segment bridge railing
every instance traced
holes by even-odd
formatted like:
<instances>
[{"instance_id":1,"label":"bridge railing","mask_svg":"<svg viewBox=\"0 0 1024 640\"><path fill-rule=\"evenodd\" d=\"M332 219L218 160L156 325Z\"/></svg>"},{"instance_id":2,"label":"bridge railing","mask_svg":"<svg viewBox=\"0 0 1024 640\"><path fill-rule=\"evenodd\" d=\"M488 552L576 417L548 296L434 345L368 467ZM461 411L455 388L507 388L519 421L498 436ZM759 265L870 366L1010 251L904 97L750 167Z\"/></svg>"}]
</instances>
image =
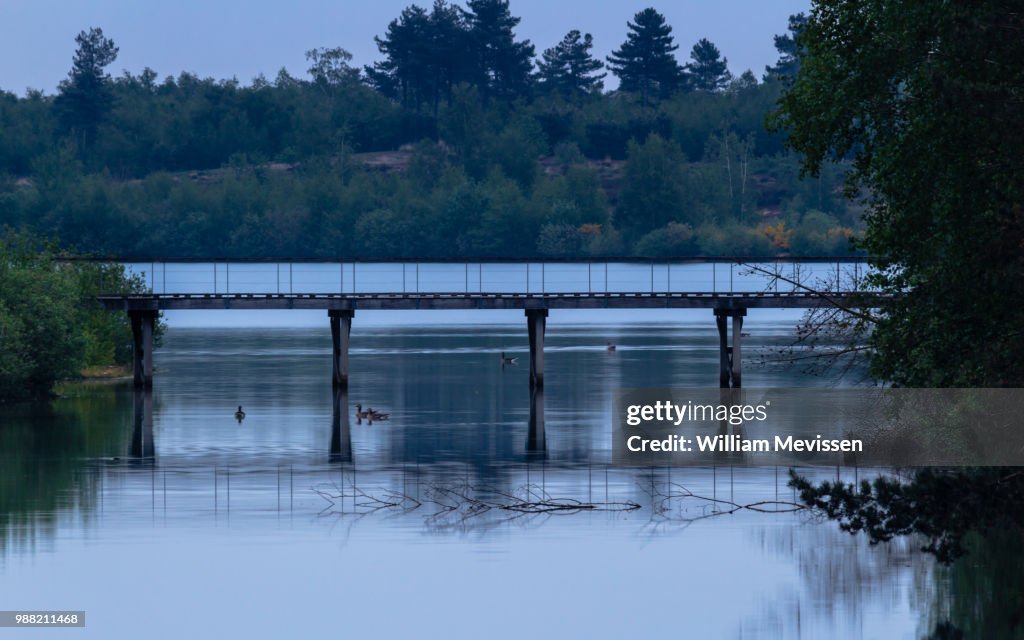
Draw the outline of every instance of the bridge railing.
<instances>
[{"instance_id":1,"label":"bridge railing","mask_svg":"<svg viewBox=\"0 0 1024 640\"><path fill-rule=\"evenodd\" d=\"M628 259L591 261L505 260L455 261L428 260L397 262L376 261L214 260L209 261L135 260L122 262L130 272L143 279L153 294L180 294L427 293L586 293L590 292L665 293L702 292L712 293L803 292L810 290L850 291L862 289L868 269L864 258L841 258L826 259L696 258L665 260Z\"/></svg>"}]
</instances>

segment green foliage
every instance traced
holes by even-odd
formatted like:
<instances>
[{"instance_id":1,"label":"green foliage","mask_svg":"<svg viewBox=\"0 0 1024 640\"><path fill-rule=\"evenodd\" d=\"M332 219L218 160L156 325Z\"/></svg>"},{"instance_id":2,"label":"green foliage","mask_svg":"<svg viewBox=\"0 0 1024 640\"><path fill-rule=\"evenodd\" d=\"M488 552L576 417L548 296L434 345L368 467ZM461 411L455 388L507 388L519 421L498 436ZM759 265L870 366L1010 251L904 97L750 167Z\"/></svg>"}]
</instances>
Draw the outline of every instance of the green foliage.
<instances>
[{"instance_id":1,"label":"green foliage","mask_svg":"<svg viewBox=\"0 0 1024 640\"><path fill-rule=\"evenodd\" d=\"M138 291L143 287L140 281L126 277L122 266L61 262L51 246L32 236L7 231L0 241L0 402L46 396L60 379L76 376L83 366L116 364L130 361L131 333L126 318L99 309L95 299L102 281L107 291Z\"/></svg>"},{"instance_id":2,"label":"green foliage","mask_svg":"<svg viewBox=\"0 0 1024 640\"><path fill-rule=\"evenodd\" d=\"M568 100L578 101L583 97L599 92L603 85L602 81L606 74L596 73L603 68L603 64L589 55L594 43L590 33L581 36L579 31L571 30L558 45L544 51L538 69L541 83L546 90L558 93Z\"/></svg>"},{"instance_id":3,"label":"green foliage","mask_svg":"<svg viewBox=\"0 0 1024 640\"><path fill-rule=\"evenodd\" d=\"M629 234L639 236L643 230L656 229L672 222L685 222L691 219L692 212L683 208L686 198L683 182L683 159L681 150L673 143L653 134L642 144L630 143L628 160L625 169L625 184L621 197L617 220L620 227Z\"/></svg>"},{"instance_id":4,"label":"green foliage","mask_svg":"<svg viewBox=\"0 0 1024 640\"><path fill-rule=\"evenodd\" d=\"M644 107L655 97L667 97L679 87L682 80L682 70L673 53L678 47L671 36L672 28L661 14L650 7L637 13L629 23L626 41L607 58L609 68L620 79L620 90L639 93Z\"/></svg>"},{"instance_id":5,"label":"green foliage","mask_svg":"<svg viewBox=\"0 0 1024 640\"><path fill-rule=\"evenodd\" d=\"M807 22L807 16L803 12L789 16L789 33L774 36L774 45L779 54L779 60L773 65L765 67L764 81L776 80L788 83L795 78L799 69L800 58L804 53L797 40Z\"/></svg>"},{"instance_id":6,"label":"green foliage","mask_svg":"<svg viewBox=\"0 0 1024 640\"><path fill-rule=\"evenodd\" d=\"M722 57L718 48L706 38L702 38L693 47L690 54L691 62L686 65L686 74L689 84L694 90L712 92L724 89L730 82L732 78L727 66L727 58Z\"/></svg>"},{"instance_id":7,"label":"green foliage","mask_svg":"<svg viewBox=\"0 0 1024 640\"><path fill-rule=\"evenodd\" d=\"M905 386L1022 386L1024 379L1018 357L1024 350L1024 308L1019 302L1024 291L1024 225L1021 221L1024 186L1018 169L1020 149L1024 148L1024 111L1019 108L1019 90L1024 82L1023 14L1003 2L991 1L967 4L898 2L874 5L845 1L817 4L796 39L803 53L795 81L788 87L771 122L788 133L788 146L804 154L804 170L817 175L829 159L852 157L848 192L868 193L867 232L861 246L873 255L885 256L872 283L887 291L907 294L890 304L869 338L877 354L872 360L874 376Z\"/></svg>"},{"instance_id":8,"label":"green foliage","mask_svg":"<svg viewBox=\"0 0 1024 640\"><path fill-rule=\"evenodd\" d=\"M109 88L110 78L104 71L117 57L118 49L112 40L105 37L101 28L92 28L77 35L75 41L78 46L73 59L73 65L68 77L60 86L60 93L55 102L61 126L84 151L90 149L95 139L97 129L111 108L114 98Z\"/></svg>"},{"instance_id":9,"label":"green foliage","mask_svg":"<svg viewBox=\"0 0 1024 640\"><path fill-rule=\"evenodd\" d=\"M72 91L72 79L86 74L108 99L86 148L80 136L60 126L69 98L0 93L0 223L72 242L81 251L115 255L246 256L414 255L471 256L501 249L516 255L541 255L573 245L583 255L636 253L638 240L675 222L709 230L695 247L755 247L762 222L783 218L799 241L772 251L822 254L842 244L830 230L799 235L798 220L810 208L837 218L837 229L856 230L858 208L842 199L843 164L827 165L816 180L800 180L798 160L782 151L783 136L764 130L764 116L781 93L779 82L756 83L749 73L720 91L688 91L679 80L670 28L653 9L638 13L622 50L619 91L602 94L600 64L590 56L593 40L573 30L544 56L538 79L528 75L530 43L515 39L516 18L503 0L479 0L466 9L444 2L405 9L377 40L384 59L369 69L356 70L346 49L320 46L307 52L308 76L294 77L283 69L271 80L259 76L248 85L184 73L162 79L151 69L110 79L102 64L113 56L113 45L94 31L82 35L75 66L61 92ZM513 241L496 237L510 220L518 220ZM644 85L650 93L648 104L634 98ZM551 240L558 227L571 242Z\"/></svg>"},{"instance_id":10,"label":"green foliage","mask_svg":"<svg viewBox=\"0 0 1024 640\"><path fill-rule=\"evenodd\" d=\"M466 20L468 27L468 35L471 77L479 88L484 99L497 98L501 100L508 100L528 94L531 87L532 60L535 53L534 46L527 40L515 41L514 29L521 19L511 15L508 0L467 0Z\"/></svg>"},{"instance_id":11,"label":"green foliage","mask_svg":"<svg viewBox=\"0 0 1024 640\"><path fill-rule=\"evenodd\" d=\"M680 256L692 254L695 248L695 237L693 228L688 224L683 224L671 222L661 229L657 229L645 235L637 242L635 251L639 256Z\"/></svg>"}]
</instances>

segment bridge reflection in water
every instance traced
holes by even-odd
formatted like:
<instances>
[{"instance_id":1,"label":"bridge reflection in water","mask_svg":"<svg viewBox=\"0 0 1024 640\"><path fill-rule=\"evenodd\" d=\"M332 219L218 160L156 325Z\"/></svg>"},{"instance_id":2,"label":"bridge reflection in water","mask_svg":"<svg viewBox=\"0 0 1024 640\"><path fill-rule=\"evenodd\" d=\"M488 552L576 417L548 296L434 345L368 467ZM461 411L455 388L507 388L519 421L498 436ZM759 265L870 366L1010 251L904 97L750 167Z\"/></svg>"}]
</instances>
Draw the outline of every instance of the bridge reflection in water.
<instances>
[{"instance_id":1,"label":"bridge reflection in water","mask_svg":"<svg viewBox=\"0 0 1024 640\"><path fill-rule=\"evenodd\" d=\"M349 404L348 387L336 385L333 390L328 460L332 463L350 464L355 462L352 445L351 418L353 411ZM136 461L151 462L156 459L157 455L153 424L153 391L146 389L136 389L133 398L133 425L130 450L130 458ZM530 408L525 447L525 452L532 457L546 457L546 447L543 391L542 387L534 387L530 394Z\"/></svg>"}]
</instances>

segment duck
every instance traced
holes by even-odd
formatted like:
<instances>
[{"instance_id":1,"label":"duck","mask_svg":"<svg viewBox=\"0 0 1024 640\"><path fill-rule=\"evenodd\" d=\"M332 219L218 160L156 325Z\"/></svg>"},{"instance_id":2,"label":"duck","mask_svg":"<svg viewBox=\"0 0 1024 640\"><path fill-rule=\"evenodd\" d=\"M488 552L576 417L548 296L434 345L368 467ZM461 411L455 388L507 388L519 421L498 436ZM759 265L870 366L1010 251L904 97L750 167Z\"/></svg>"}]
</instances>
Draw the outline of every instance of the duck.
<instances>
[{"instance_id":1,"label":"duck","mask_svg":"<svg viewBox=\"0 0 1024 640\"><path fill-rule=\"evenodd\" d=\"M245 419L246 415L241 405L239 405L238 408L234 414L235 419L240 423Z\"/></svg>"},{"instance_id":2,"label":"duck","mask_svg":"<svg viewBox=\"0 0 1024 640\"><path fill-rule=\"evenodd\" d=\"M373 420L384 421L389 419L390 415L389 413L384 413L376 411L369 409L370 417L371 421Z\"/></svg>"},{"instance_id":3,"label":"duck","mask_svg":"<svg viewBox=\"0 0 1024 640\"><path fill-rule=\"evenodd\" d=\"M606 350L610 352L616 351L616 345L610 341L608 341L606 346Z\"/></svg>"},{"instance_id":4,"label":"duck","mask_svg":"<svg viewBox=\"0 0 1024 640\"><path fill-rule=\"evenodd\" d=\"M517 363L518 357L507 357L504 351L501 354L501 365L512 365Z\"/></svg>"},{"instance_id":5,"label":"duck","mask_svg":"<svg viewBox=\"0 0 1024 640\"><path fill-rule=\"evenodd\" d=\"M368 409L367 411L363 411L361 403L356 405L357 410L355 415L357 419L371 418L372 414L372 410Z\"/></svg>"}]
</instances>

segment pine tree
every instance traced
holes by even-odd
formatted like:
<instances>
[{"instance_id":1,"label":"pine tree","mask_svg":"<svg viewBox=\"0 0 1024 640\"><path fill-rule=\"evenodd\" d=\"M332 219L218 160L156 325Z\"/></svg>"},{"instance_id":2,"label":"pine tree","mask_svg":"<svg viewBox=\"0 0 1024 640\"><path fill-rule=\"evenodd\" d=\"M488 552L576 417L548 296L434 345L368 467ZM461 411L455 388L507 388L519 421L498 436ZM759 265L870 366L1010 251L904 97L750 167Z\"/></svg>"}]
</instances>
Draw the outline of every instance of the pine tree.
<instances>
[{"instance_id":1,"label":"pine tree","mask_svg":"<svg viewBox=\"0 0 1024 640\"><path fill-rule=\"evenodd\" d=\"M779 54L779 58L775 65L765 67L764 80L785 80L795 78L799 67L800 48L798 44L797 39L807 23L807 17L803 12L789 16L789 34L774 35L774 44Z\"/></svg>"},{"instance_id":2,"label":"pine tree","mask_svg":"<svg viewBox=\"0 0 1024 640\"><path fill-rule=\"evenodd\" d=\"M514 30L521 18L511 16L508 0L468 0L465 16L469 29L470 40L475 66L475 84L479 87L482 98L486 101L492 98L508 100L529 93L535 48L529 40L515 41Z\"/></svg>"},{"instance_id":3,"label":"pine tree","mask_svg":"<svg viewBox=\"0 0 1024 640\"><path fill-rule=\"evenodd\" d=\"M429 90L425 85L430 54L429 29L429 15L420 6L412 5L403 10L398 18L390 22L384 36L374 38L379 50L386 58L382 61L374 64L372 68L367 68L367 75L378 90L392 98L399 100L402 105L408 108L418 109Z\"/></svg>"},{"instance_id":4,"label":"pine tree","mask_svg":"<svg viewBox=\"0 0 1024 640\"><path fill-rule=\"evenodd\" d=\"M631 22L627 22L629 31L625 42L607 58L609 68L620 80L620 90L640 93L642 103L645 107L654 95L667 96L680 87L682 78L680 67L673 54L678 47L671 35L672 29L663 16L651 7L636 14Z\"/></svg>"},{"instance_id":5,"label":"pine tree","mask_svg":"<svg viewBox=\"0 0 1024 640\"><path fill-rule=\"evenodd\" d=\"M596 74L604 65L589 54L593 44L592 37L589 33L582 36L578 30L571 30L556 47L545 50L538 65L540 78L545 88L559 93L568 99L575 100L582 96L599 92L603 86L604 73Z\"/></svg>"},{"instance_id":6,"label":"pine tree","mask_svg":"<svg viewBox=\"0 0 1024 640\"><path fill-rule=\"evenodd\" d=\"M727 59L722 57L718 48L711 42L705 38L697 42L691 50L691 58L692 62L687 65L687 73L691 86L697 90L712 92L722 90L728 85L732 78L727 66Z\"/></svg>"},{"instance_id":7,"label":"pine tree","mask_svg":"<svg viewBox=\"0 0 1024 640\"><path fill-rule=\"evenodd\" d=\"M385 95L399 101L406 108L419 111L424 104L430 105L436 117L439 102L442 98L450 102L452 87L460 81L470 80L465 57L469 41L468 28L459 9L443 0L436 0L430 13L416 5L411 5L389 24L384 36L374 38L379 50L386 58L366 69L366 75L372 85Z\"/></svg>"},{"instance_id":8,"label":"pine tree","mask_svg":"<svg viewBox=\"0 0 1024 640\"><path fill-rule=\"evenodd\" d=\"M75 40L78 45L68 77L60 83L59 92L54 104L63 130L72 136L82 153L92 147L100 124L113 105L110 77L104 69L116 60L119 49L111 39L106 38L101 28L92 28L78 34Z\"/></svg>"}]
</instances>

